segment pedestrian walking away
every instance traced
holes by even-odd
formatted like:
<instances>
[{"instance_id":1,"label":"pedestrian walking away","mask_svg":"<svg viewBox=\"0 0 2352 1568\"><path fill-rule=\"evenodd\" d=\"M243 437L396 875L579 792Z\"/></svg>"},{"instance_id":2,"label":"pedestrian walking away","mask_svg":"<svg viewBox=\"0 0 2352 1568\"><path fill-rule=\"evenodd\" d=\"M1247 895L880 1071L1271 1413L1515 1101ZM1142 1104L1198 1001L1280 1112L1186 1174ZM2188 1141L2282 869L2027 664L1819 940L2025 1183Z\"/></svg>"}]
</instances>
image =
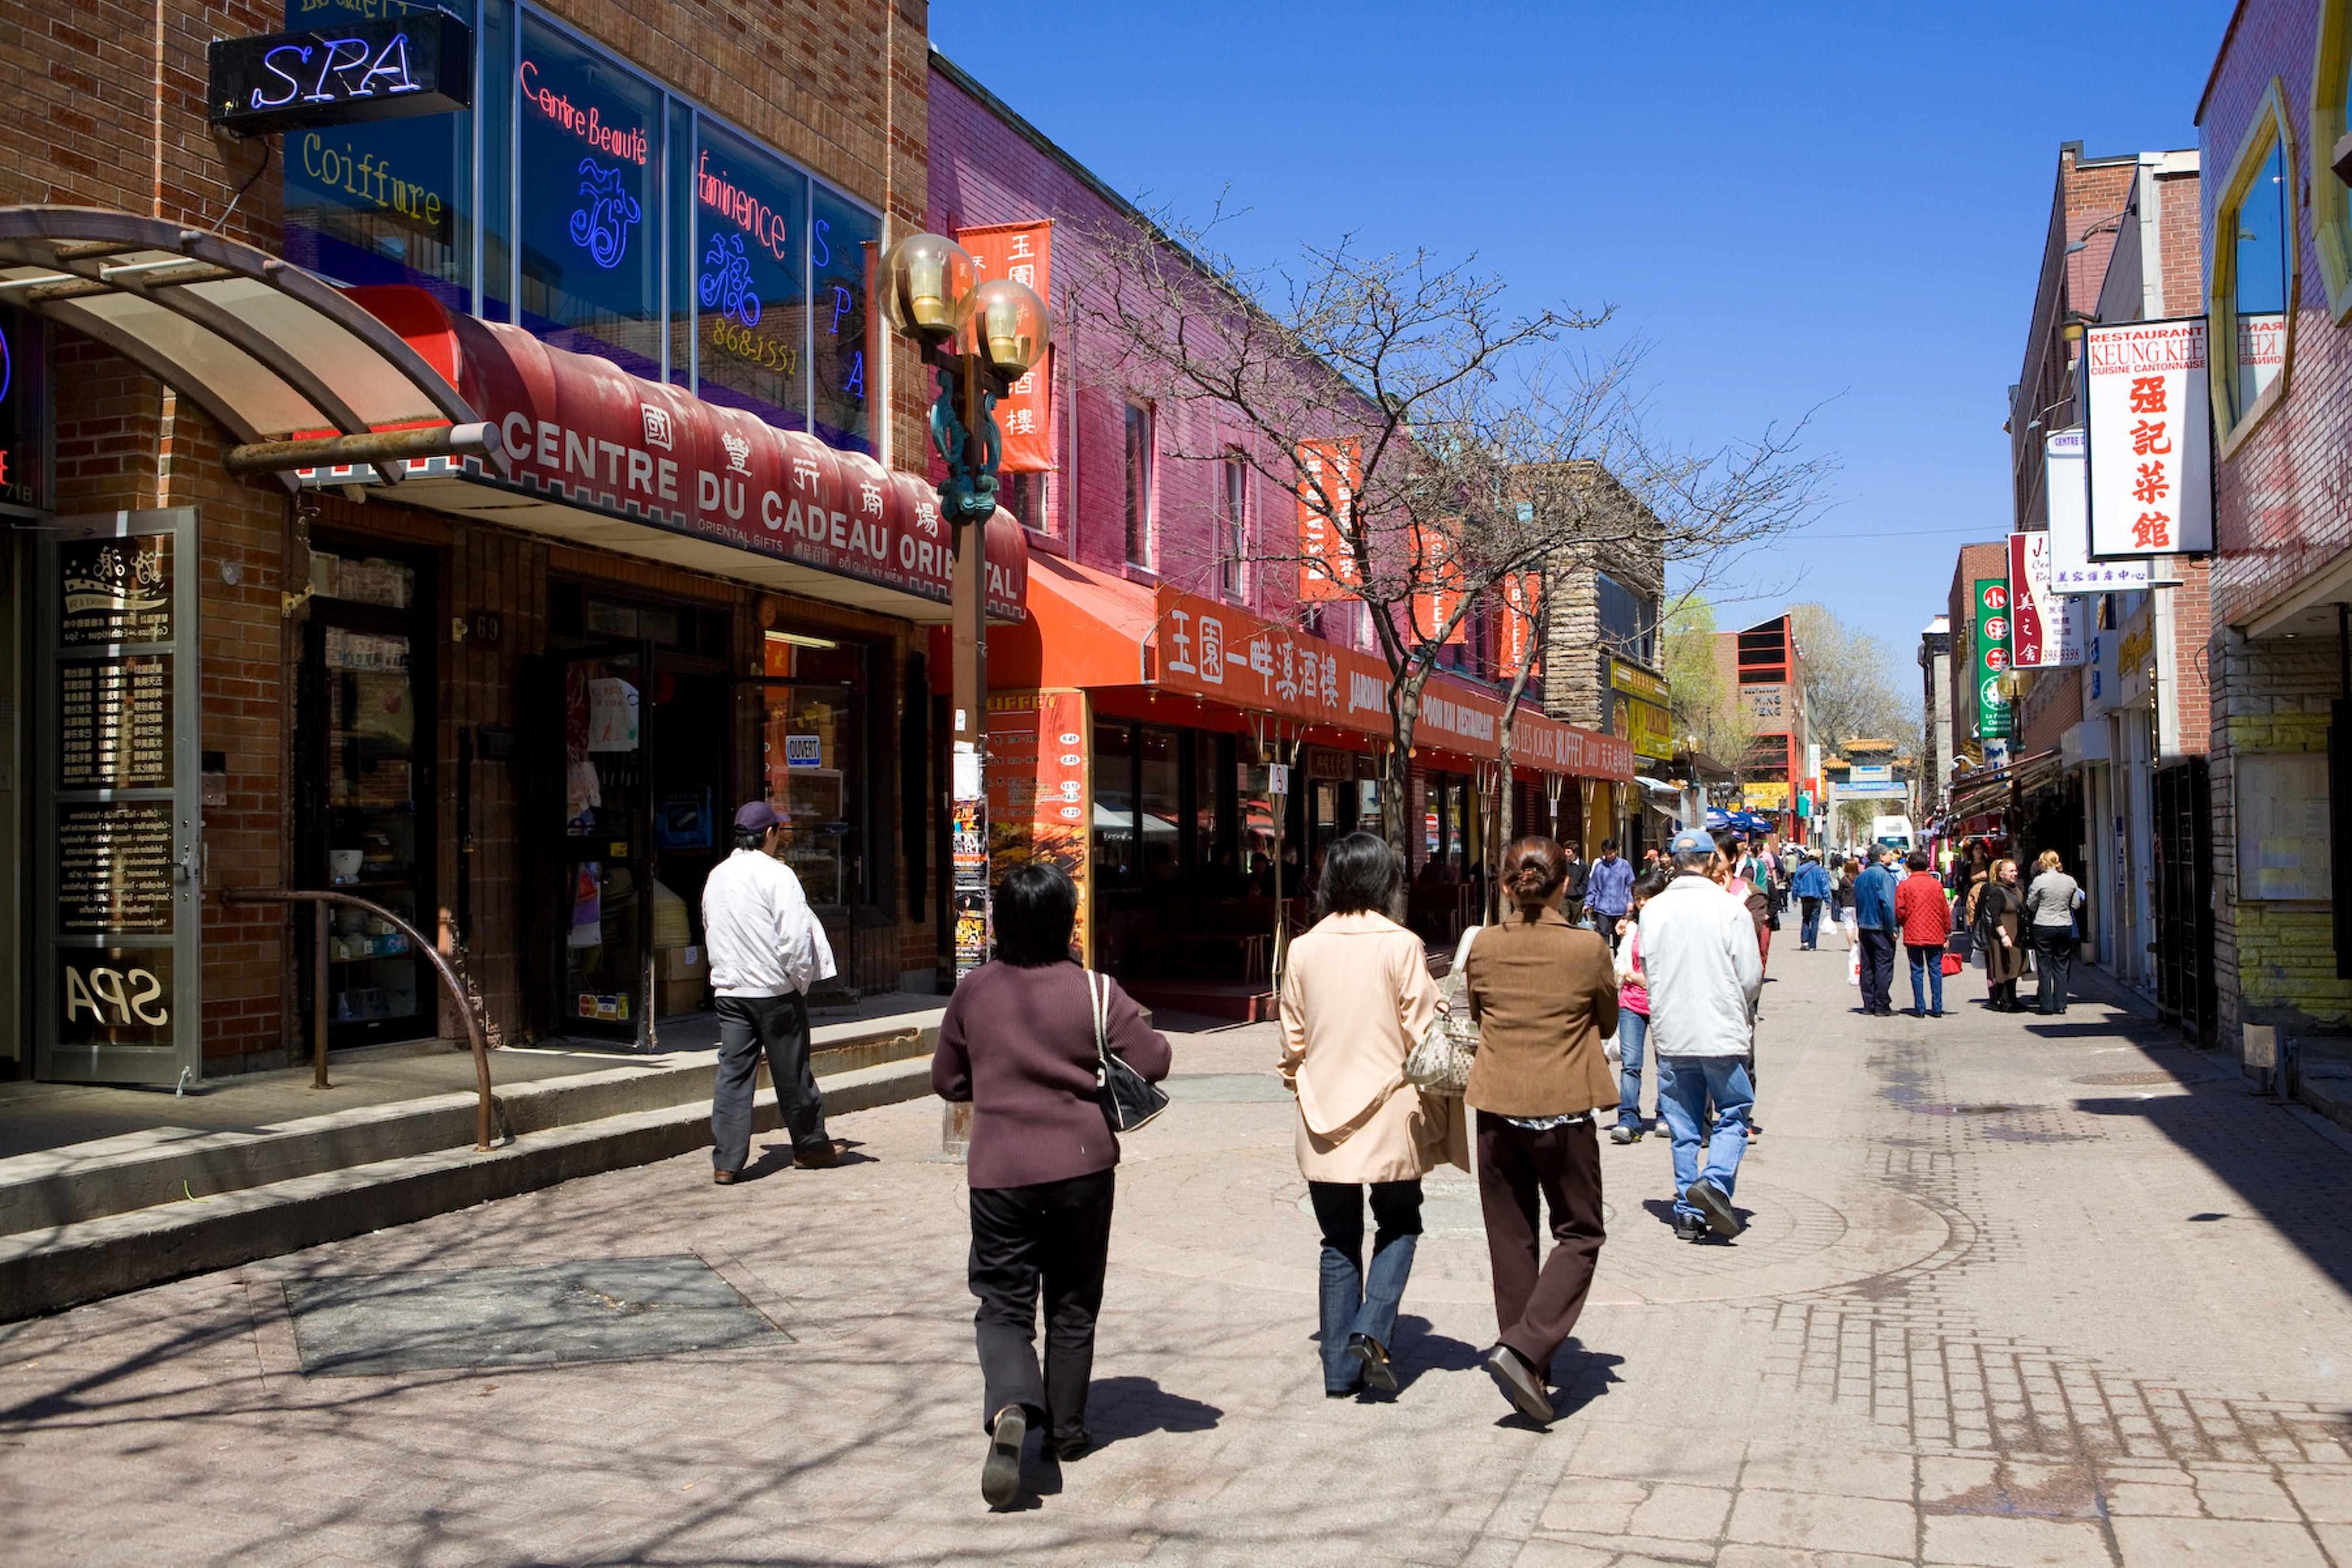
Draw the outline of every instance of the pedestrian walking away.
<instances>
[{"instance_id":1,"label":"pedestrian walking away","mask_svg":"<svg viewBox=\"0 0 2352 1568\"><path fill-rule=\"evenodd\" d=\"M1571 923L1590 924L1591 915L1586 904L1590 884L1590 868L1581 857L1579 846L1565 846L1564 877L1562 895L1562 910Z\"/></svg>"},{"instance_id":2,"label":"pedestrian walking away","mask_svg":"<svg viewBox=\"0 0 2352 1568\"><path fill-rule=\"evenodd\" d=\"M1951 929L1951 910L1941 879L1929 870L1930 858L1925 850L1914 850L1905 862L1909 872L1895 890L1895 913L1908 960L1915 1016L1942 1017L1943 954Z\"/></svg>"},{"instance_id":3,"label":"pedestrian walking away","mask_svg":"<svg viewBox=\"0 0 2352 1568\"><path fill-rule=\"evenodd\" d=\"M996 957L961 980L942 1016L930 1080L940 1098L974 1106L967 1163L970 1213L969 1288L979 1301L974 1333L983 1384L982 1416L989 1438L981 1478L984 1500L1001 1510L1018 1499L1025 1435L1043 1426L1045 1453L1059 1461L1076 1459L1089 1447L1086 1417L1097 1318L1103 1295L1119 1148L1100 1098L1101 1050L1106 1047L1148 1080L1166 1077L1171 1048L1114 980L1091 976L1069 956L1078 895L1068 876L1040 859L1017 867L1002 879L993 900ZM1035 1346L1041 1291L1045 1321L1045 1352L1042 1370ZM1108 987L1104 1028L1098 1041L1095 985Z\"/></svg>"},{"instance_id":4,"label":"pedestrian walking away","mask_svg":"<svg viewBox=\"0 0 2352 1568\"><path fill-rule=\"evenodd\" d=\"M1559 911L1564 894L1565 857L1558 842L1531 836L1511 843L1502 858L1501 879L1511 909L1468 950L1465 990L1480 1038L1464 1099L1476 1112L1477 1172L1499 1333L1483 1365L1514 1408L1541 1425L1554 1415L1548 1386L1553 1355L1572 1332L1587 1299L1604 1234L1595 1110L1618 1100L1602 1042L1619 1025L1618 994L1610 948L1599 934L1576 929ZM1539 1208L1548 1211L1553 1248L1539 1260Z\"/></svg>"},{"instance_id":5,"label":"pedestrian walking away","mask_svg":"<svg viewBox=\"0 0 2352 1568\"><path fill-rule=\"evenodd\" d=\"M1856 879L1853 890L1855 927L1860 946L1861 1011L1867 1016L1892 1016L1891 1000L1895 947L1898 939L1899 924L1895 907L1895 879L1892 868L1895 851L1882 846L1874 852L1870 867Z\"/></svg>"},{"instance_id":6,"label":"pedestrian walking away","mask_svg":"<svg viewBox=\"0 0 2352 1568\"><path fill-rule=\"evenodd\" d=\"M1403 1064L1441 1005L1421 938L1393 920L1402 887L1402 863L1383 838L1358 831L1332 845L1317 897L1318 923L1290 945L1279 998L1283 1079L1297 1099L1296 1152L1320 1231L1320 1346L1325 1393L1339 1398L1368 1389L1391 1394L1399 1386L1391 1361L1394 1323L1421 1234L1422 1178L1442 1162L1470 1169L1464 1109L1459 1098L1425 1093L1403 1079ZM1363 1261L1364 1215L1368 1195L1375 1229L1370 1269Z\"/></svg>"},{"instance_id":7,"label":"pedestrian walking away","mask_svg":"<svg viewBox=\"0 0 2352 1568\"><path fill-rule=\"evenodd\" d=\"M782 820L765 800L745 804L734 816L734 852L709 873L703 893L705 940L720 1032L712 1110L714 1182L735 1184L748 1158L758 1068L764 1055L796 1164L819 1168L835 1163L836 1152L826 1132L822 1100L811 1068L806 992L813 984L837 973L830 946L793 871L775 857L783 835Z\"/></svg>"},{"instance_id":8,"label":"pedestrian walking away","mask_svg":"<svg viewBox=\"0 0 2352 1568\"><path fill-rule=\"evenodd\" d=\"M1791 892L1799 900L1801 914L1801 950L1816 952L1823 907L1833 898L1834 888L1826 869L1819 859L1808 857L1791 878Z\"/></svg>"},{"instance_id":9,"label":"pedestrian walking away","mask_svg":"<svg viewBox=\"0 0 2352 1568\"><path fill-rule=\"evenodd\" d=\"M1605 839L1601 846L1601 858L1590 868L1583 893L1583 906L1591 926L1609 941L1613 950L1619 941L1619 924L1630 914L1634 872L1631 863L1621 856L1615 839Z\"/></svg>"},{"instance_id":10,"label":"pedestrian walking away","mask_svg":"<svg viewBox=\"0 0 2352 1568\"><path fill-rule=\"evenodd\" d=\"M2046 850L2036 859L2036 873L2024 896L2025 920L2029 922L2038 983L2037 1011L2045 1016L2063 1015L2067 1010L2071 966L2076 945L2075 913L2084 900L2078 881L2063 868L2062 858L2055 850Z\"/></svg>"},{"instance_id":11,"label":"pedestrian walking away","mask_svg":"<svg viewBox=\"0 0 2352 1568\"><path fill-rule=\"evenodd\" d=\"M2024 922L2024 899L2014 861L2005 858L1994 862L1978 907L1977 944L1984 951L1989 1009L1998 1012L2022 1012L2017 998L2017 984L2025 969L2029 929Z\"/></svg>"},{"instance_id":12,"label":"pedestrian walking away","mask_svg":"<svg viewBox=\"0 0 2352 1568\"><path fill-rule=\"evenodd\" d=\"M1641 1111L1648 1007L1646 979L1642 968L1638 928L1638 913L1649 899L1664 889L1670 878L1654 870L1646 873L1633 885L1632 914L1620 923L1623 930L1614 960L1619 998L1618 1036L1619 1119L1611 1132L1611 1142L1622 1145L1638 1142L1647 1129Z\"/></svg>"},{"instance_id":13,"label":"pedestrian walking away","mask_svg":"<svg viewBox=\"0 0 2352 1568\"><path fill-rule=\"evenodd\" d=\"M1746 1225L1731 1205L1754 1095L1747 1067L1764 975L1753 921L1743 902L1709 879L1717 851L1704 831L1685 830L1670 843L1674 879L1643 906L1639 932L1649 1007L1648 1044L1658 1067L1658 1107L1672 1137L1675 1234L1685 1240L1737 1236ZM1701 1158L1701 1124L1711 1100L1716 1119Z\"/></svg>"}]
</instances>

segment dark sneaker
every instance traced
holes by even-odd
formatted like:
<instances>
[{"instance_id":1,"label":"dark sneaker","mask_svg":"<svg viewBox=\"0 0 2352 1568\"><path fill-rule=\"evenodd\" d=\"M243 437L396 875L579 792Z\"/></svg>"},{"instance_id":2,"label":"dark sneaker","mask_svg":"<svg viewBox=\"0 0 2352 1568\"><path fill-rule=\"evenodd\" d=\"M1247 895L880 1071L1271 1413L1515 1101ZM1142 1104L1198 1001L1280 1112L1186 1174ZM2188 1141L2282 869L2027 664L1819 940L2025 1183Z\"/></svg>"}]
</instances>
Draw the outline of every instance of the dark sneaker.
<instances>
[{"instance_id":1,"label":"dark sneaker","mask_svg":"<svg viewBox=\"0 0 2352 1568\"><path fill-rule=\"evenodd\" d=\"M989 1450L983 1464L981 1487L984 1500L993 1509L1002 1510L1011 1505L1019 1496L1023 1449L1026 1435L1026 1413L1016 1405L999 1412L991 1432Z\"/></svg>"},{"instance_id":2,"label":"dark sneaker","mask_svg":"<svg viewBox=\"0 0 2352 1568\"><path fill-rule=\"evenodd\" d=\"M1710 1233L1704 1218L1697 1215L1676 1214L1673 1222L1674 1232L1677 1239L1687 1242L1700 1242Z\"/></svg>"},{"instance_id":3,"label":"dark sneaker","mask_svg":"<svg viewBox=\"0 0 2352 1568\"><path fill-rule=\"evenodd\" d=\"M1398 1392L1399 1384L1385 1350L1367 1334L1350 1334L1347 1349L1349 1354L1361 1363L1363 1385L1380 1392L1392 1394Z\"/></svg>"},{"instance_id":4,"label":"dark sneaker","mask_svg":"<svg viewBox=\"0 0 2352 1568\"><path fill-rule=\"evenodd\" d=\"M1549 1426L1555 1414L1547 1391L1532 1369L1517 1352L1498 1342L1487 1354L1482 1365L1516 1410L1539 1425Z\"/></svg>"},{"instance_id":5,"label":"dark sneaker","mask_svg":"<svg viewBox=\"0 0 2352 1568\"><path fill-rule=\"evenodd\" d=\"M1628 1145L1639 1142L1644 1132L1642 1128L1625 1124L1620 1124L1611 1129L1610 1139L1612 1144Z\"/></svg>"},{"instance_id":6,"label":"dark sneaker","mask_svg":"<svg viewBox=\"0 0 2352 1568\"><path fill-rule=\"evenodd\" d=\"M1083 1458L1092 1450L1091 1436L1082 1431L1068 1437L1048 1437L1043 1445L1044 1451L1057 1462L1070 1462Z\"/></svg>"},{"instance_id":7,"label":"dark sneaker","mask_svg":"<svg viewBox=\"0 0 2352 1568\"><path fill-rule=\"evenodd\" d=\"M1685 1193L1685 1201L1706 1215L1709 1226L1714 1232L1727 1238L1737 1237L1746 1226L1733 1209L1727 1197L1710 1182L1702 1179L1692 1184Z\"/></svg>"}]
</instances>

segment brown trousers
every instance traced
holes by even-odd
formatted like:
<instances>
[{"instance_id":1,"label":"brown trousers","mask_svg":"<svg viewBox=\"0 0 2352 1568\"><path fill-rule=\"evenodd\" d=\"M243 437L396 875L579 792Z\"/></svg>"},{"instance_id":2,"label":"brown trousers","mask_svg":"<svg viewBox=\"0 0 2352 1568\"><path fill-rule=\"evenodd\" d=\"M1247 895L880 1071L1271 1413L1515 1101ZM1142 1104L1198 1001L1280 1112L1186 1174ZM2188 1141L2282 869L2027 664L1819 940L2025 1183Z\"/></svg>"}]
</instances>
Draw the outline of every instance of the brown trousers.
<instances>
[{"instance_id":1,"label":"brown trousers","mask_svg":"<svg viewBox=\"0 0 2352 1568\"><path fill-rule=\"evenodd\" d=\"M1572 1333L1587 1298L1604 1237L1602 1188L1596 1124L1591 1121L1531 1132L1484 1110L1476 1117L1476 1163L1501 1342L1517 1352L1541 1375L1547 1375L1553 1353ZM1549 1209L1553 1248L1539 1261L1539 1203Z\"/></svg>"}]
</instances>

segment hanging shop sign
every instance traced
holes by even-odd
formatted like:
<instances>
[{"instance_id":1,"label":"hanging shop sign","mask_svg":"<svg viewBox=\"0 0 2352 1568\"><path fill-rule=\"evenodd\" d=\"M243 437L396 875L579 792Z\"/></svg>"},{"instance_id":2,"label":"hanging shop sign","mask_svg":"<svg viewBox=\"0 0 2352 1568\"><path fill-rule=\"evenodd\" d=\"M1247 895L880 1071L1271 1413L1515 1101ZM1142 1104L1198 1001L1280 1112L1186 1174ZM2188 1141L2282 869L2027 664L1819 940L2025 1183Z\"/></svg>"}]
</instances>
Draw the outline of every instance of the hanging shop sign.
<instances>
[{"instance_id":1,"label":"hanging shop sign","mask_svg":"<svg viewBox=\"0 0 2352 1568\"><path fill-rule=\"evenodd\" d=\"M1497 600L1492 615L1492 658L1500 680L1514 679L1533 653L1539 661L1540 653L1533 647L1536 622L1540 607L1542 583L1540 572L1507 574L1496 585Z\"/></svg>"},{"instance_id":2,"label":"hanging shop sign","mask_svg":"<svg viewBox=\"0 0 2352 1568\"><path fill-rule=\"evenodd\" d=\"M2084 350L2086 426L2089 557L2093 562L2212 552L2212 480L2207 325L2204 317L2087 326Z\"/></svg>"},{"instance_id":3,"label":"hanging shop sign","mask_svg":"<svg viewBox=\"0 0 2352 1568\"><path fill-rule=\"evenodd\" d=\"M1093 934L1089 922L1090 827L1089 760L1091 727L1085 694L1075 689L995 693L988 698L986 784L988 805L990 876L994 879L1027 860L1046 859L1066 872L1079 890L1074 942L1086 963L1092 963Z\"/></svg>"},{"instance_id":4,"label":"hanging shop sign","mask_svg":"<svg viewBox=\"0 0 2352 1568\"><path fill-rule=\"evenodd\" d=\"M469 108L473 100L473 40L470 27L444 11L422 8L408 14L373 20L355 19L313 29L213 41L208 47L209 121L241 136L445 112Z\"/></svg>"},{"instance_id":5,"label":"hanging shop sign","mask_svg":"<svg viewBox=\"0 0 2352 1568\"><path fill-rule=\"evenodd\" d=\"M1670 685L1663 678L1615 659L1611 660L1612 731L1628 742L1636 756L1664 762L1673 755Z\"/></svg>"},{"instance_id":6,"label":"hanging shop sign","mask_svg":"<svg viewBox=\"0 0 2352 1568\"><path fill-rule=\"evenodd\" d=\"M1976 629L1973 673L1979 699L1976 732L1979 740L2006 739L2011 732L2011 707L2000 690L2000 679L2010 668L2010 600L2006 578L1979 579L1972 584Z\"/></svg>"},{"instance_id":7,"label":"hanging shop sign","mask_svg":"<svg viewBox=\"0 0 2352 1568\"><path fill-rule=\"evenodd\" d=\"M1358 472L1359 449L1355 442L1303 442L1294 455L1296 510L1299 564L1297 596L1302 605L1346 598L1361 581L1354 550L1343 531L1343 521L1351 515Z\"/></svg>"},{"instance_id":8,"label":"hanging shop sign","mask_svg":"<svg viewBox=\"0 0 2352 1568\"><path fill-rule=\"evenodd\" d=\"M2064 597L2147 590L2155 574L2149 559L2093 561L2090 556L2088 482L2084 431L2079 426L2052 433L2044 441L2051 591Z\"/></svg>"},{"instance_id":9,"label":"hanging shop sign","mask_svg":"<svg viewBox=\"0 0 2352 1568\"><path fill-rule=\"evenodd\" d=\"M1409 624L1415 640L1441 639L1445 646L1467 643L1469 634L1467 615L1446 628L1465 596L1462 568L1448 523L1426 529L1417 522L1407 525L1411 578L1426 585L1409 595Z\"/></svg>"},{"instance_id":10,"label":"hanging shop sign","mask_svg":"<svg viewBox=\"0 0 2352 1568\"><path fill-rule=\"evenodd\" d=\"M1007 396L998 402L995 416L1003 438L1002 473L1045 472L1055 468L1052 424L1052 353L1050 349L1038 363L1013 382ZM972 256L977 281L1003 276L1027 286L1050 305L1052 219L957 229L956 239Z\"/></svg>"},{"instance_id":11,"label":"hanging shop sign","mask_svg":"<svg viewBox=\"0 0 2352 1568\"><path fill-rule=\"evenodd\" d=\"M2083 663L2083 624L2087 618L2083 599L2056 594L2053 585L2051 537L2047 531L2014 532L2009 536L2009 578L2011 621L2011 654L2014 668L2037 668L2075 666Z\"/></svg>"}]
</instances>

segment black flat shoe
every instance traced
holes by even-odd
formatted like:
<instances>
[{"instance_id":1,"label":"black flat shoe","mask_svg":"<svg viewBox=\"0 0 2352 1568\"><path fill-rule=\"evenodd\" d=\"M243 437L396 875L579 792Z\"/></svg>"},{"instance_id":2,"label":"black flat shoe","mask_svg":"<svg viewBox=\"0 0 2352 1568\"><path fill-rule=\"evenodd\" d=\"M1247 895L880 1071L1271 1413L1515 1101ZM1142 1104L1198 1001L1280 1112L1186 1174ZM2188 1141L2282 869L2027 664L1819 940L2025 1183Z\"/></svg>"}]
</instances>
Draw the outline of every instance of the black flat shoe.
<instances>
[{"instance_id":1,"label":"black flat shoe","mask_svg":"<svg viewBox=\"0 0 2352 1568\"><path fill-rule=\"evenodd\" d=\"M992 1510L1003 1510L1019 1497L1023 1449L1027 1431L1025 1411L1014 1405L999 1413L991 1431L989 1451L982 1466L982 1496Z\"/></svg>"},{"instance_id":2,"label":"black flat shoe","mask_svg":"<svg viewBox=\"0 0 2352 1568\"><path fill-rule=\"evenodd\" d=\"M1548 1393L1531 1367L1510 1347L1497 1343L1485 1358L1482 1365L1514 1408L1539 1425L1548 1427L1555 1415Z\"/></svg>"},{"instance_id":3,"label":"black flat shoe","mask_svg":"<svg viewBox=\"0 0 2352 1568\"><path fill-rule=\"evenodd\" d=\"M1361 1364L1363 1385L1382 1393L1392 1394L1398 1392L1399 1384L1383 1347L1365 1334L1351 1334L1347 1348L1348 1353Z\"/></svg>"},{"instance_id":4,"label":"black flat shoe","mask_svg":"<svg viewBox=\"0 0 2352 1568\"><path fill-rule=\"evenodd\" d=\"M1048 1437L1043 1444L1043 1451L1058 1462L1069 1462L1084 1458L1093 1448L1089 1434L1082 1432L1068 1437Z\"/></svg>"},{"instance_id":5,"label":"black flat shoe","mask_svg":"<svg viewBox=\"0 0 2352 1568\"><path fill-rule=\"evenodd\" d=\"M1685 1194L1685 1201L1706 1215L1711 1230L1727 1238L1737 1237L1745 1227L1725 1194L1709 1181L1703 1179L1693 1183Z\"/></svg>"},{"instance_id":6,"label":"black flat shoe","mask_svg":"<svg viewBox=\"0 0 2352 1568\"><path fill-rule=\"evenodd\" d=\"M1674 1233L1678 1240L1696 1243L1703 1240L1709 1235L1709 1228L1704 1218L1696 1215L1675 1215L1673 1223Z\"/></svg>"}]
</instances>

